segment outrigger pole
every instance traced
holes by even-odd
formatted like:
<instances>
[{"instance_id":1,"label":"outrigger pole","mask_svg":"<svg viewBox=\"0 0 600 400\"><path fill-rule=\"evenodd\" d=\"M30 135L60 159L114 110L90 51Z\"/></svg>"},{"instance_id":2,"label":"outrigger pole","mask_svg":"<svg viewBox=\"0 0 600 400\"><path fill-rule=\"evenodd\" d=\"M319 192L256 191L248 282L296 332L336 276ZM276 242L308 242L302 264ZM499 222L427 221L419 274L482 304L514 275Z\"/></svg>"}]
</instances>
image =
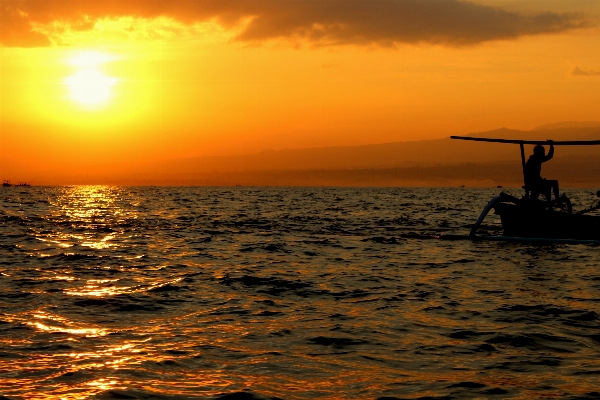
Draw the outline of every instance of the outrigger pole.
<instances>
[{"instance_id":1,"label":"outrigger pole","mask_svg":"<svg viewBox=\"0 0 600 400\"><path fill-rule=\"evenodd\" d=\"M515 144L548 145L550 141L546 140L519 140L507 139L485 138L480 138L464 136L451 136L450 139L456 139L476 141ZM589 140L587 141L552 141L552 144L556 146L563 145L600 145L600 140Z\"/></svg>"},{"instance_id":2,"label":"outrigger pole","mask_svg":"<svg viewBox=\"0 0 600 400\"><path fill-rule=\"evenodd\" d=\"M467 140L485 142L489 142L511 144L519 144L520 146L521 157L523 172L524 177L525 175L525 162L526 164L524 146L525 144L536 145L549 145L551 144L555 146L584 145L600 145L600 140L576 141L556 141L528 140L518 140L506 139L486 138L482 138L463 136L452 136L449 138L454 139Z\"/></svg>"}]
</instances>

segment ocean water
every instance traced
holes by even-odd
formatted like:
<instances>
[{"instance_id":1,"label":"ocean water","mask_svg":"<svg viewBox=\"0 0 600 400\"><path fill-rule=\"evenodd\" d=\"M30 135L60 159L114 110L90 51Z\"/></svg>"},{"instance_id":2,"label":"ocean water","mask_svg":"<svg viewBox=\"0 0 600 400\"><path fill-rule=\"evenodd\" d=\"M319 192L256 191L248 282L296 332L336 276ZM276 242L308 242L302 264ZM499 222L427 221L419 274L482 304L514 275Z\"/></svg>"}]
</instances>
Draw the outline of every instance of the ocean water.
<instances>
[{"instance_id":1,"label":"ocean water","mask_svg":"<svg viewBox=\"0 0 600 400\"><path fill-rule=\"evenodd\" d=\"M466 234L485 204L500 189L434 188L250 188L65 186L0 189L0 394L11 399L218 399L425 399L534 399L539 398L600 399L600 247L591 245L560 245L437 240L434 236L445 233ZM593 201L592 190L570 190L571 197L580 209ZM499 219L490 214L482 229L492 234L500 233Z\"/></svg>"}]
</instances>

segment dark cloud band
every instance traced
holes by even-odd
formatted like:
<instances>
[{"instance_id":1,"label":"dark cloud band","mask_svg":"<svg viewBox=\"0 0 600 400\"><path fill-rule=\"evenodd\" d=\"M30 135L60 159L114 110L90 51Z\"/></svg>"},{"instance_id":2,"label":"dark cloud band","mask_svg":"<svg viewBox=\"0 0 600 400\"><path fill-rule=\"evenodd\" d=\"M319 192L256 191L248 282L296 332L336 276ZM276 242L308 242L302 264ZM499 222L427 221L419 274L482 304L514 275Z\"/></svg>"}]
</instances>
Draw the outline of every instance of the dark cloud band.
<instances>
[{"instance_id":1,"label":"dark cloud band","mask_svg":"<svg viewBox=\"0 0 600 400\"><path fill-rule=\"evenodd\" d=\"M103 18L133 17L144 18L170 17L185 24L214 20L228 27L249 21L236 39L240 41L262 41L274 39L299 39L322 45L343 44L372 44L388 46L404 43L429 43L455 46L468 45L494 40L513 39L521 36L554 33L591 25L581 14L547 12L529 15L506 11L499 8L456 0L170 0L1 0L0 42L6 46L44 46L50 43L48 38L32 29L33 24L65 23L75 29L85 29L87 22Z\"/></svg>"}]
</instances>

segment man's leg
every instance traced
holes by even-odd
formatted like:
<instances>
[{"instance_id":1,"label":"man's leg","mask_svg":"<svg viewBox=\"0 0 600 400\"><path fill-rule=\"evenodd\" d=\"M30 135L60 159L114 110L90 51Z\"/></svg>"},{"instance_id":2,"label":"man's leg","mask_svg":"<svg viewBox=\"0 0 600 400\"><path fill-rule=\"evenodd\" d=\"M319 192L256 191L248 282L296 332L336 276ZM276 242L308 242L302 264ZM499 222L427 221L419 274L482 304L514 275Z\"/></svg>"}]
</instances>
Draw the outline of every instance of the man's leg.
<instances>
[{"instance_id":1,"label":"man's leg","mask_svg":"<svg viewBox=\"0 0 600 400\"><path fill-rule=\"evenodd\" d=\"M547 180L548 188L549 186L548 191L549 191L551 187L555 197L555 199L559 199L559 188L558 181L556 180ZM549 199L551 198L549 197L548 197Z\"/></svg>"},{"instance_id":2,"label":"man's leg","mask_svg":"<svg viewBox=\"0 0 600 400\"><path fill-rule=\"evenodd\" d=\"M552 201L551 194L551 186L550 182L545 179L544 179L539 182L539 190L541 194L545 197L547 202L549 203Z\"/></svg>"}]
</instances>

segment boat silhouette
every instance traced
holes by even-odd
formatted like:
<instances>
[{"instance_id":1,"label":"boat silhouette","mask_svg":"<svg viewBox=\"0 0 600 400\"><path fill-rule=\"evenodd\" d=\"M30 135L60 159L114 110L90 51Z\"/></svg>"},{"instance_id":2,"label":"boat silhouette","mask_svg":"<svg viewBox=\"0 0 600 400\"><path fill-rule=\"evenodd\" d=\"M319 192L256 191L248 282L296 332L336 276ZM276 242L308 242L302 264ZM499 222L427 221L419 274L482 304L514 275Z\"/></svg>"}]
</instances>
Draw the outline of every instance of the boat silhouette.
<instances>
[{"instance_id":1,"label":"boat silhouette","mask_svg":"<svg viewBox=\"0 0 600 400\"><path fill-rule=\"evenodd\" d=\"M600 200L593 206L573 214L571 201L563 194L557 199L540 200L526 184L522 187L525 191L524 195L520 198L502 192L490 200L481 213L477 221L472 227L468 236L454 235L442 235L442 239L500 240L509 241L532 241L574 243L600 243L600 216L588 214L593 211L600 209ZM569 146L600 145L600 140L582 141L551 141L517 140L452 136L452 139L499 143L516 144L520 145L522 163L525 182L525 159L524 144L540 145ZM484 219L492 209L500 217L503 229L503 236L477 236L476 234ZM600 198L600 190L595 194Z\"/></svg>"},{"instance_id":2,"label":"boat silhouette","mask_svg":"<svg viewBox=\"0 0 600 400\"><path fill-rule=\"evenodd\" d=\"M11 186L20 187L29 187L32 185L30 184L25 182L21 182L17 184L14 185L10 183L10 180L4 180L2 186L5 187L13 187Z\"/></svg>"}]
</instances>

